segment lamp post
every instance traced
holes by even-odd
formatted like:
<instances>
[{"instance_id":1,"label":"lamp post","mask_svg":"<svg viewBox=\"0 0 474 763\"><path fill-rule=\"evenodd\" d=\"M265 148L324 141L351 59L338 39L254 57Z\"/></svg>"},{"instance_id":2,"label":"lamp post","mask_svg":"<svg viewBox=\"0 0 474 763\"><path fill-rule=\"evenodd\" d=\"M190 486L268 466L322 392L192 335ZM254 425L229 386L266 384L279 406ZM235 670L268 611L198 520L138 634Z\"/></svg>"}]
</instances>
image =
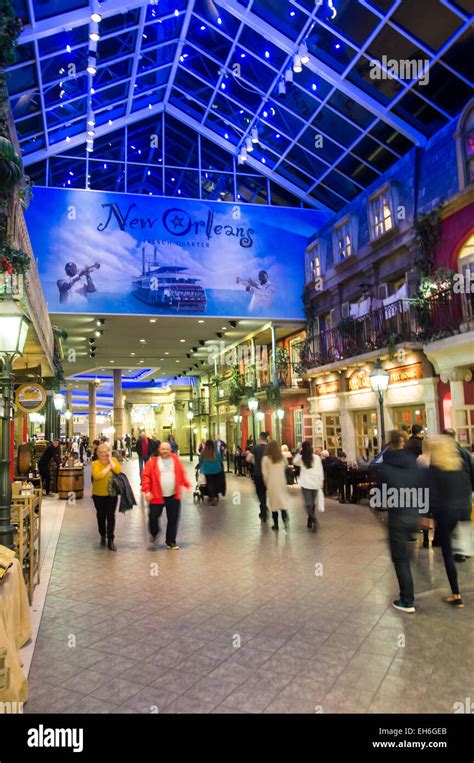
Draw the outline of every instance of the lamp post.
<instances>
[{"instance_id":1,"label":"lamp post","mask_svg":"<svg viewBox=\"0 0 474 763\"><path fill-rule=\"evenodd\" d=\"M242 416L238 414L237 414L233 416L234 420L235 424L236 422L236 447L241 445L240 441L241 439L241 434L240 425L242 421Z\"/></svg>"},{"instance_id":2,"label":"lamp post","mask_svg":"<svg viewBox=\"0 0 474 763\"><path fill-rule=\"evenodd\" d=\"M382 450L385 444L385 430L383 404L383 396L388 387L389 381L389 374L382 366L380 360L377 360L369 376L370 381L373 391L377 394L379 403L380 411L381 437L381 446L380 450Z\"/></svg>"},{"instance_id":3,"label":"lamp post","mask_svg":"<svg viewBox=\"0 0 474 763\"><path fill-rule=\"evenodd\" d=\"M63 411L65 403L65 398L60 392L56 392L53 397L53 402L54 408L57 414L57 431L59 438L61 435L61 412ZM65 433L67 441L67 427Z\"/></svg>"},{"instance_id":4,"label":"lamp post","mask_svg":"<svg viewBox=\"0 0 474 763\"><path fill-rule=\"evenodd\" d=\"M193 459L193 453L192 432L192 422L194 415L193 411L189 410L186 415L189 423L189 432L190 454L190 460L192 463Z\"/></svg>"},{"instance_id":5,"label":"lamp post","mask_svg":"<svg viewBox=\"0 0 474 763\"><path fill-rule=\"evenodd\" d=\"M255 416L255 412L257 409L259 404L257 399L253 398L249 399L247 404L250 411L251 411L252 415L253 434L254 444L256 443L256 437Z\"/></svg>"},{"instance_id":6,"label":"lamp post","mask_svg":"<svg viewBox=\"0 0 474 763\"><path fill-rule=\"evenodd\" d=\"M13 378L12 367L15 356L23 354L28 328L31 322L24 314L16 302L8 300L0 304L0 358L2 362L2 372L0 376L1 395L1 429L2 435L0 469L0 544L9 548L13 548L13 537L15 530L11 523L11 498L12 494L10 476L10 426L11 408L13 391L12 386Z\"/></svg>"}]
</instances>

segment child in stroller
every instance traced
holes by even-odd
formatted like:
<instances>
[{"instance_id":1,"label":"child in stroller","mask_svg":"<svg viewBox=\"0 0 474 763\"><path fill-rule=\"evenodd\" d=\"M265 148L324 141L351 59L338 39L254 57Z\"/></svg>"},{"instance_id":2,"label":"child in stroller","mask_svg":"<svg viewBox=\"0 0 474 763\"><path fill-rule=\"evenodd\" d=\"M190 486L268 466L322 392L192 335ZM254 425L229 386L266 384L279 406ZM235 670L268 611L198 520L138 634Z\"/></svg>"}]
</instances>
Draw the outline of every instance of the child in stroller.
<instances>
[{"instance_id":1,"label":"child in stroller","mask_svg":"<svg viewBox=\"0 0 474 763\"><path fill-rule=\"evenodd\" d=\"M198 463L195 468L195 473L196 483L195 488L193 494L193 502L198 503L204 500L205 496L208 494L206 485L206 481L205 476L200 473L200 464Z\"/></svg>"}]
</instances>

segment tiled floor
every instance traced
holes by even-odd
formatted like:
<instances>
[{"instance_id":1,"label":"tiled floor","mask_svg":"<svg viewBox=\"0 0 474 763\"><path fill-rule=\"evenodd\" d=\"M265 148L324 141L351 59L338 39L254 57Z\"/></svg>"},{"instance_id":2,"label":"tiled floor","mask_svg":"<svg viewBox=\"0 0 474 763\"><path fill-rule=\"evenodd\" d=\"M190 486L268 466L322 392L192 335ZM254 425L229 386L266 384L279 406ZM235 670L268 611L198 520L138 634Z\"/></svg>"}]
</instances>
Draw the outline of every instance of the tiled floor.
<instances>
[{"instance_id":1,"label":"tiled floor","mask_svg":"<svg viewBox=\"0 0 474 763\"><path fill-rule=\"evenodd\" d=\"M439 549L414 549L413 566L417 596L417 614L404 616L389 605L398 592L381 519L364 506L344 506L327 500L318 535L307 532L304 511L296 493L291 500L289 533L261 526L251 481L230 476L226 501L215 507L193 504L190 493L184 499L178 552L148 545L146 506L142 503L126 516L117 515L117 554L99 547L95 513L89 497L66 509L29 678L30 698L24 712L105 713L178 713L453 712L453 703L474 695L471 679L474 665L472 560L458 567L466 605L465 610L450 610L441 598L449 592ZM126 466L138 495L137 462Z\"/></svg>"}]
</instances>

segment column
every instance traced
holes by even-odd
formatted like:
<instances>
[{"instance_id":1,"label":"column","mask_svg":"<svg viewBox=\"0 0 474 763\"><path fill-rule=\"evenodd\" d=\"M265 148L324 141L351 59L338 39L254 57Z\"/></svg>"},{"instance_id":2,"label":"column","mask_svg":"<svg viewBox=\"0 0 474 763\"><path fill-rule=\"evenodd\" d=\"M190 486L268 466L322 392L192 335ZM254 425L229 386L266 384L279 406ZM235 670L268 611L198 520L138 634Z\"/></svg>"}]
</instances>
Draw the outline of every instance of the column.
<instances>
[{"instance_id":1,"label":"column","mask_svg":"<svg viewBox=\"0 0 474 763\"><path fill-rule=\"evenodd\" d=\"M96 438L96 387L94 383L89 383L89 409L88 413L89 423L89 443L91 447L93 442Z\"/></svg>"},{"instance_id":2,"label":"column","mask_svg":"<svg viewBox=\"0 0 474 763\"><path fill-rule=\"evenodd\" d=\"M465 367L457 367L441 373L441 380L445 383L449 380L451 395L452 417L452 427L457 430L461 428L468 428L469 424L465 407L464 382L468 382L472 380L472 373L470 369Z\"/></svg>"},{"instance_id":3,"label":"column","mask_svg":"<svg viewBox=\"0 0 474 763\"><path fill-rule=\"evenodd\" d=\"M278 375L276 359L276 351L277 347L276 342L276 334L275 327L272 322L271 327L272 353L273 362L272 373L272 382L274 387L278 388ZM280 422L275 410L275 418L276 440L279 445L281 445L281 429Z\"/></svg>"},{"instance_id":4,"label":"column","mask_svg":"<svg viewBox=\"0 0 474 763\"><path fill-rule=\"evenodd\" d=\"M353 416L348 406L349 399L348 398L349 393L344 393L339 395L341 424L341 431L342 447L347 456L348 463L356 460L356 443L355 428Z\"/></svg>"},{"instance_id":5,"label":"column","mask_svg":"<svg viewBox=\"0 0 474 763\"><path fill-rule=\"evenodd\" d=\"M114 369L113 373L114 383L114 418L115 438L123 437L123 410L122 387L122 369Z\"/></svg>"},{"instance_id":6,"label":"column","mask_svg":"<svg viewBox=\"0 0 474 763\"><path fill-rule=\"evenodd\" d=\"M59 428L58 423L59 417L54 407L53 401L54 391L48 389L45 406L41 412L45 416L44 431L46 440L51 440L55 437L59 437Z\"/></svg>"},{"instance_id":7,"label":"column","mask_svg":"<svg viewBox=\"0 0 474 763\"><path fill-rule=\"evenodd\" d=\"M74 429L73 420L73 415L68 421L66 418L66 435L68 439L73 438L73 427ZM72 390L69 388L66 392L66 410L73 412L72 397Z\"/></svg>"}]
</instances>

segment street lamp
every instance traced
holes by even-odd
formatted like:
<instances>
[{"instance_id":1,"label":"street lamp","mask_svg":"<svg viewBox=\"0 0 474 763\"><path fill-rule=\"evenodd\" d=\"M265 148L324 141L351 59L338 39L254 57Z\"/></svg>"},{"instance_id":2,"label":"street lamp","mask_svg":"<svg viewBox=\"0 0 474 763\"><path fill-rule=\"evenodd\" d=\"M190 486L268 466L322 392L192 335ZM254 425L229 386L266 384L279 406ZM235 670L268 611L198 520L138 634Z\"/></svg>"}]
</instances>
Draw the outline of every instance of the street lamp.
<instances>
[{"instance_id":1,"label":"street lamp","mask_svg":"<svg viewBox=\"0 0 474 763\"><path fill-rule=\"evenodd\" d=\"M381 433L381 451L385 444L385 430L383 404L383 396L387 389L389 384L389 374L382 366L380 360L377 360L369 376L372 389L378 396L380 411Z\"/></svg>"},{"instance_id":2,"label":"street lamp","mask_svg":"<svg viewBox=\"0 0 474 763\"><path fill-rule=\"evenodd\" d=\"M53 398L53 401L54 407L56 411L60 412L64 409L65 399L64 397L60 392L56 392Z\"/></svg>"},{"instance_id":3,"label":"street lamp","mask_svg":"<svg viewBox=\"0 0 474 763\"><path fill-rule=\"evenodd\" d=\"M189 423L189 432L190 454L190 460L192 463L193 459L193 453L192 432L192 422L194 415L193 411L189 409L186 415Z\"/></svg>"},{"instance_id":4,"label":"street lamp","mask_svg":"<svg viewBox=\"0 0 474 763\"><path fill-rule=\"evenodd\" d=\"M12 300L6 300L0 303L0 358L2 362L2 372L0 376L0 382L2 398L1 415L1 433L2 431L0 470L0 544L12 549L15 529L11 522L11 499L12 495L10 477L10 424L12 397L13 392L12 387L13 376L12 369L14 357L23 353L29 326L31 322L24 314L16 301Z\"/></svg>"},{"instance_id":5,"label":"street lamp","mask_svg":"<svg viewBox=\"0 0 474 763\"><path fill-rule=\"evenodd\" d=\"M276 414L279 421L282 421L284 417L284 409L279 408L278 410L277 408Z\"/></svg>"},{"instance_id":6,"label":"street lamp","mask_svg":"<svg viewBox=\"0 0 474 763\"><path fill-rule=\"evenodd\" d=\"M257 419L259 422L263 422L265 418L265 413L262 411L258 411L256 414Z\"/></svg>"},{"instance_id":7,"label":"street lamp","mask_svg":"<svg viewBox=\"0 0 474 763\"><path fill-rule=\"evenodd\" d=\"M256 437L255 416L255 412L257 409L259 404L257 399L253 398L249 399L247 404L250 411L251 411L252 415L253 434L254 444L256 443Z\"/></svg>"},{"instance_id":8,"label":"street lamp","mask_svg":"<svg viewBox=\"0 0 474 763\"><path fill-rule=\"evenodd\" d=\"M240 425L242 421L242 416L238 414L235 414L233 418L234 418L234 422L236 423L236 445L240 447L241 434Z\"/></svg>"}]
</instances>

